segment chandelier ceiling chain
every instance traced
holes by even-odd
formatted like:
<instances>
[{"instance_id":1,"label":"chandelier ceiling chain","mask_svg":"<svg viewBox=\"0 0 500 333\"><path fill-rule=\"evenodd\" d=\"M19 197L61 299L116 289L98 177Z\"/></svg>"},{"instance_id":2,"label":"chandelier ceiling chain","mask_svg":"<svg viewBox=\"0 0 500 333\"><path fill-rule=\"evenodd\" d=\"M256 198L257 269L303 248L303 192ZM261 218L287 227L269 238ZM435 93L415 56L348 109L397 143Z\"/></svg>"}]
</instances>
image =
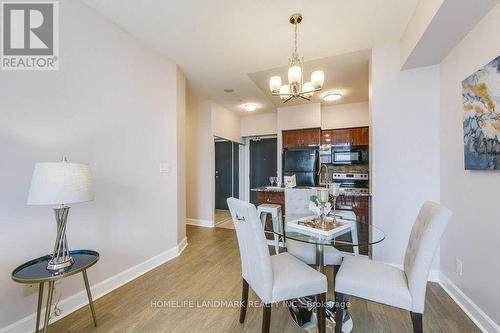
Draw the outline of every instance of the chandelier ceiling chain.
<instances>
[{"instance_id":1,"label":"chandelier ceiling chain","mask_svg":"<svg viewBox=\"0 0 500 333\"><path fill-rule=\"evenodd\" d=\"M288 85L282 85L282 81L280 76L274 76L270 78L269 84L272 95L280 96L284 104L293 98L301 98L310 101L315 92L320 91L322 88L324 80L324 72L320 70L314 71L311 74L311 81L304 83L303 80L303 58L300 57L298 53L298 25L302 20L302 14L298 13L290 15L289 22L294 25L294 50L289 60L288 79Z\"/></svg>"}]
</instances>

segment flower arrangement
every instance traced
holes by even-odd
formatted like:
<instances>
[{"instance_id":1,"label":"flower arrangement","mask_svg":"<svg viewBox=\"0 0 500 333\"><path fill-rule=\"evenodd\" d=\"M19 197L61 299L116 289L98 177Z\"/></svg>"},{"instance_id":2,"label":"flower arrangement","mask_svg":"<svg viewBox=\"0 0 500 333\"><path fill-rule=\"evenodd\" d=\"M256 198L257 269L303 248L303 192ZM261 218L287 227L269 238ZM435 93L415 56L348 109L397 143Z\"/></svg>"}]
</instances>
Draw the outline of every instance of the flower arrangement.
<instances>
[{"instance_id":1,"label":"flower arrangement","mask_svg":"<svg viewBox=\"0 0 500 333\"><path fill-rule=\"evenodd\" d=\"M330 213L332 206L330 202L321 202L318 196L313 194L310 198L309 205L309 210L311 210L315 215L319 217L328 215Z\"/></svg>"}]
</instances>

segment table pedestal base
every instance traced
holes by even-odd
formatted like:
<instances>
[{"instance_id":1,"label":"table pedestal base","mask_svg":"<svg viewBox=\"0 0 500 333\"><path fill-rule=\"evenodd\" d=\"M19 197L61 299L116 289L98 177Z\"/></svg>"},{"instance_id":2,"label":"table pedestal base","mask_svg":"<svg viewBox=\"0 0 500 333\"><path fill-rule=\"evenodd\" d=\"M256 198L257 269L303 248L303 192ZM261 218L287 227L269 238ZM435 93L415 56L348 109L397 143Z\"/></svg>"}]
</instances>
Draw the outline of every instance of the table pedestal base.
<instances>
[{"instance_id":1,"label":"table pedestal base","mask_svg":"<svg viewBox=\"0 0 500 333\"><path fill-rule=\"evenodd\" d=\"M314 299L305 296L304 298L287 301L287 305L291 316L295 323L306 332L311 333L318 333L317 324L317 319L314 307ZM327 326L326 328L327 332L334 332L335 328L335 302L330 300L326 301L326 320ZM342 331L344 333L351 333L353 326L353 322L347 310L345 310Z\"/></svg>"}]
</instances>

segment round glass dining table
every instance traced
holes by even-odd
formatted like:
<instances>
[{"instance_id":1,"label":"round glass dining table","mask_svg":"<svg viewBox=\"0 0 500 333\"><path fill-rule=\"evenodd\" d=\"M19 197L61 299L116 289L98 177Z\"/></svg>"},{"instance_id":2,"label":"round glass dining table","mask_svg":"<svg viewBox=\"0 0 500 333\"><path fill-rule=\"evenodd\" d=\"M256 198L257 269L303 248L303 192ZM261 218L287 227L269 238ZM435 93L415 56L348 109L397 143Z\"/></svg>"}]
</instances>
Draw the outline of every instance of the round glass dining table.
<instances>
[{"instance_id":1,"label":"round glass dining table","mask_svg":"<svg viewBox=\"0 0 500 333\"><path fill-rule=\"evenodd\" d=\"M346 255L360 255L369 256L371 251L371 246L381 242L385 239L385 235L383 231L367 223L356 221L354 216L336 215L337 227L330 231L330 235L324 235L310 228L304 226L303 223L314 219L314 215L306 214L300 215L287 215L278 230L273 230L273 233L281 237L285 242L290 239L301 242L310 244L315 247L316 255L316 265L318 270L324 273L325 252L324 250L326 246L332 246L343 252ZM293 320L307 332L317 332L315 317L313 315L313 308L309 306L311 299L306 298L289 301L288 306ZM331 319L329 327L329 331L333 331L334 326L333 321L335 309L333 301L329 300L327 303L327 317ZM347 310L345 312L343 332L350 332L352 329L352 320ZM327 220L331 221L333 217L329 217Z\"/></svg>"}]
</instances>

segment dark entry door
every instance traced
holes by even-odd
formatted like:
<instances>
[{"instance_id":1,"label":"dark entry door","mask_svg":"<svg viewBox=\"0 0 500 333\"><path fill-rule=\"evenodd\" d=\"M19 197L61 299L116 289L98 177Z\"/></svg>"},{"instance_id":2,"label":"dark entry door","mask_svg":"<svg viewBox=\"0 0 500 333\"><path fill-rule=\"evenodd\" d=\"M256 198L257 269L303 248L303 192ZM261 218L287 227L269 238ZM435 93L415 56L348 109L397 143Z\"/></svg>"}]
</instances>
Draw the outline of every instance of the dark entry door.
<instances>
[{"instance_id":1,"label":"dark entry door","mask_svg":"<svg viewBox=\"0 0 500 333\"><path fill-rule=\"evenodd\" d=\"M228 141L224 141L220 142L215 142L215 209L228 209L226 199L232 196L233 175L232 171L233 157L233 151L232 142Z\"/></svg>"},{"instance_id":2,"label":"dark entry door","mask_svg":"<svg viewBox=\"0 0 500 333\"><path fill-rule=\"evenodd\" d=\"M250 143L250 168L249 172L250 180L250 189L262 186L270 186L269 177L277 175L277 138L265 138L267 139L251 140ZM250 202L257 205L257 193L252 191L250 193Z\"/></svg>"}]
</instances>

